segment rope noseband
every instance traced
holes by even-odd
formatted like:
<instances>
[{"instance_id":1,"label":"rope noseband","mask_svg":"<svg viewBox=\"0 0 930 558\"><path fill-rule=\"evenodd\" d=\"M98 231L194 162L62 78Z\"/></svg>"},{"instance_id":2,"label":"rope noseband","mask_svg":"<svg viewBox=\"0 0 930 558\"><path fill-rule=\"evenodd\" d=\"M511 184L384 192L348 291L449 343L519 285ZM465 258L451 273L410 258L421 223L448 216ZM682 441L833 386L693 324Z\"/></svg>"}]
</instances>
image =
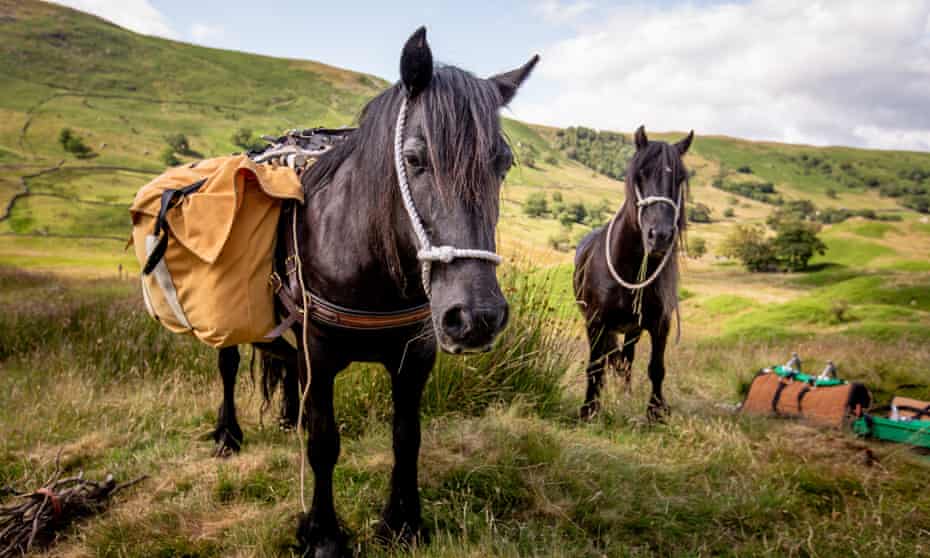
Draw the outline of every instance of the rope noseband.
<instances>
[{"instance_id":1,"label":"rope noseband","mask_svg":"<svg viewBox=\"0 0 930 558\"><path fill-rule=\"evenodd\" d=\"M644 243L644 259L639 278L640 283L631 283L624 280L616 270L611 258L611 240L613 225L622 211L622 207L611 219L608 225L605 242L605 256L608 269L611 275L619 284L628 289L636 291L644 288L653 283L663 270L669 260L674 249L669 248L658 267L649 278L644 280L648 251ZM678 226L681 204L683 200L683 189L679 190L678 202L663 196L653 196L643 197L638 187L634 182L634 192L637 198L637 224L642 228L642 214L645 208L656 203L664 203L673 207L675 213L674 222L674 229L675 242L677 242Z\"/></svg>"},{"instance_id":2,"label":"rope noseband","mask_svg":"<svg viewBox=\"0 0 930 558\"><path fill-rule=\"evenodd\" d=\"M439 262L447 264L455 260L464 258L485 260L496 265L501 264L502 258L494 252L477 249L463 249L447 245L439 246L432 245L424 227L420 216L414 204L410 190L406 169L403 158L403 143L407 112L407 98L404 97L401 104L395 129L394 156L395 167L397 174L399 187L403 203L418 241L419 248L417 254L417 258L421 263L421 277L425 293L429 299L432 295L430 286L432 262Z\"/></svg>"}]
</instances>

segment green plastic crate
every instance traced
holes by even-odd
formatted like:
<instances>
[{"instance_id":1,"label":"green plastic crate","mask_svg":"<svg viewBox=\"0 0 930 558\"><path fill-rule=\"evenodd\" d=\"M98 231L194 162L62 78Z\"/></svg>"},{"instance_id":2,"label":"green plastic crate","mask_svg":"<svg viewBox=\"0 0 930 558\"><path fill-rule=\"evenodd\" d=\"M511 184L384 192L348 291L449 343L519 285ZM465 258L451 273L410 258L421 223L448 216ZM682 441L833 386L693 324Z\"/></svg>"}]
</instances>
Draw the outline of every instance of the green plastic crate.
<instances>
[{"instance_id":1,"label":"green plastic crate","mask_svg":"<svg viewBox=\"0 0 930 558\"><path fill-rule=\"evenodd\" d=\"M867 415L853 421L853 431L859 435L894 442L903 443L926 448L930 448L930 420L923 420L897 421L881 417Z\"/></svg>"}]
</instances>

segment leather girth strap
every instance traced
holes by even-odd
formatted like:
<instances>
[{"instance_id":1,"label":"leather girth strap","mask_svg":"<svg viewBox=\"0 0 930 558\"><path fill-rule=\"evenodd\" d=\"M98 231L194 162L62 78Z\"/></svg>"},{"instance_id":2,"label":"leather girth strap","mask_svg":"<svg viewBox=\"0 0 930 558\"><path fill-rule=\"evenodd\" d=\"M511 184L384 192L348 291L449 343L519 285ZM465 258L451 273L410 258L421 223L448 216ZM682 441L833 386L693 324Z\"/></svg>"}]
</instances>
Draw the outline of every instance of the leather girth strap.
<instances>
[{"instance_id":1,"label":"leather girth strap","mask_svg":"<svg viewBox=\"0 0 930 558\"><path fill-rule=\"evenodd\" d=\"M275 295L285 310L286 314L280 324L265 337L271 339L279 337L296 323L302 321L303 313L301 290L297 268L298 251L291 233L298 206L294 201L285 201L282 208L278 237L279 243L284 249L278 251L275 269L270 278ZM393 312L372 312L349 309L329 302L312 293L308 293L310 320L323 324L342 328L360 330L381 330L414 325L430 318L431 312L428 303L409 309Z\"/></svg>"}]
</instances>

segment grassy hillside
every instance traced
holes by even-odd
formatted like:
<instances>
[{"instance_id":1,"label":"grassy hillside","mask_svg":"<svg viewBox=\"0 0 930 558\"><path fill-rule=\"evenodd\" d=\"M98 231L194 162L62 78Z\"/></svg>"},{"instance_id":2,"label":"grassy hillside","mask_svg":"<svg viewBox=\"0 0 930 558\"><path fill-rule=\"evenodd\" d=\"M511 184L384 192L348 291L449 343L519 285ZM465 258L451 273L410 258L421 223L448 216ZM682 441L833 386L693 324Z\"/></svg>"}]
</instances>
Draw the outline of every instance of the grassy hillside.
<instances>
[{"instance_id":1,"label":"grassy hillside","mask_svg":"<svg viewBox=\"0 0 930 558\"><path fill-rule=\"evenodd\" d=\"M421 479L425 521L432 531L432 545L412 550L415 556L836 556L917 556L930 554L930 460L916 452L794 422L751 418L732 413L754 371L800 351L810 371L832 358L845 378L866 382L880 404L896 393L930 400L930 221L891 193L930 186L930 154L786 145L698 135L688 156L693 200L710 206L712 223L690 225L689 237L707 240L709 255L683 262L681 344L669 348L667 394L674 412L666 425L645 424L647 339L638 350L632 394L608 385L603 414L591 424L577 423L586 354L582 325L570 289L572 244L622 203L623 184L585 166L629 150L573 152L562 130L507 119L504 125L518 160L504 187L499 242L509 261L500 271L512 309L512 322L495 351L481 356L441 358L427 387ZM296 519L298 440L275 429L273 412L262 414L260 390L249 378L245 354L237 393L246 440L242 456L217 462L206 439L220 393L213 352L190 339L167 334L142 311L134 257L123 250L128 233L128 204L137 189L165 166L159 159L169 134L185 133L194 152L182 160L239 151L230 138L240 127L267 134L298 126L351 124L362 104L388 84L377 78L312 62L275 59L143 37L74 10L32 1L0 0L0 324L0 486L32 487L49 472L60 449L66 471L114 472L122 479L146 472L153 478L119 499L113 510L68 533L52 556L288 556ZM376 367L357 365L339 377L337 414L344 450L336 475L337 506L362 556L408 555L373 542L373 525L383 503L391 460L387 377ZM768 184L783 201L810 199L819 208L871 209L900 221L849 220L822 228L827 250L806 274L751 274L716 254L721 240L739 223L762 223L777 206L728 192L723 187ZM95 156L78 159L57 142L65 126L83 138ZM568 227L559 222L558 206L609 209ZM543 195L551 211L537 218L526 215L527 199ZM649 133L653 137L677 141L684 133Z\"/></svg>"}]
</instances>

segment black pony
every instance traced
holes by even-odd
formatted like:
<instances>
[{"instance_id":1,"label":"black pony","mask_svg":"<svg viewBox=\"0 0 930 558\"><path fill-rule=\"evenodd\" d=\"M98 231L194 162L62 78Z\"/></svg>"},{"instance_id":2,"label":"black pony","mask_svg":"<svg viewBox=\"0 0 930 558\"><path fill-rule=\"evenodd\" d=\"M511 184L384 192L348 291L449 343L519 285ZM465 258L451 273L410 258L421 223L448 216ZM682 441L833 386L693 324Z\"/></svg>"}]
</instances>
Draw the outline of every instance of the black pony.
<instances>
[{"instance_id":1,"label":"black pony","mask_svg":"<svg viewBox=\"0 0 930 558\"><path fill-rule=\"evenodd\" d=\"M498 110L512 99L537 62L537 57L519 69L484 80L455 67L434 67L424 28L412 34L401 53L401 81L369 102L360 116L359 127L348 139L322 156L302 177L306 201L297 211L295 228L302 280L308 292L333 306L386 314L428 304L429 315L418 323L375 331L342 327L311 319L306 329L295 325L299 348L296 362L305 392L309 435L307 456L315 478L311 510L299 520L298 541L310 556L339 556L347 540L338 523L333 496L333 473L340 451L340 437L334 414L334 378L352 362L380 362L390 374L392 383L394 464L389 495L379 532L380 536L410 540L422 529L417 468L420 439L419 410L422 392L439 348L452 353L488 349L507 321L508 308L496 279L495 229L499 213L499 188L513 157L501 132ZM402 183L410 191L408 201L423 223L418 230L401 190ZM404 109L406 122L397 117Z\"/></svg>"},{"instance_id":2,"label":"black pony","mask_svg":"<svg viewBox=\"0 0 930 558\"><path fill-rule=\"evenodd\" d=\"M627 169L625 202L608 226L596 229L586 236L578 246L575 259L574 290L580 309L586 320L586 330L590 348L585 401L581 411L582 418L591 418L599 409L598 395L603 384L605 367L623 375L629 388L635 347L644 329L650 333L652 349L648 370L653 389L646 413L653 420L661 418L669 411L661 390L665 373L664 354L673 314L677 313L679 272L677 258L686 227L687 171L681 159L693 140L693 132L676 144L649 141L642 125L635 133L636 152ZM624 335L623 345L618 343L618 334Z\"/></svg>"}]
</instances>

